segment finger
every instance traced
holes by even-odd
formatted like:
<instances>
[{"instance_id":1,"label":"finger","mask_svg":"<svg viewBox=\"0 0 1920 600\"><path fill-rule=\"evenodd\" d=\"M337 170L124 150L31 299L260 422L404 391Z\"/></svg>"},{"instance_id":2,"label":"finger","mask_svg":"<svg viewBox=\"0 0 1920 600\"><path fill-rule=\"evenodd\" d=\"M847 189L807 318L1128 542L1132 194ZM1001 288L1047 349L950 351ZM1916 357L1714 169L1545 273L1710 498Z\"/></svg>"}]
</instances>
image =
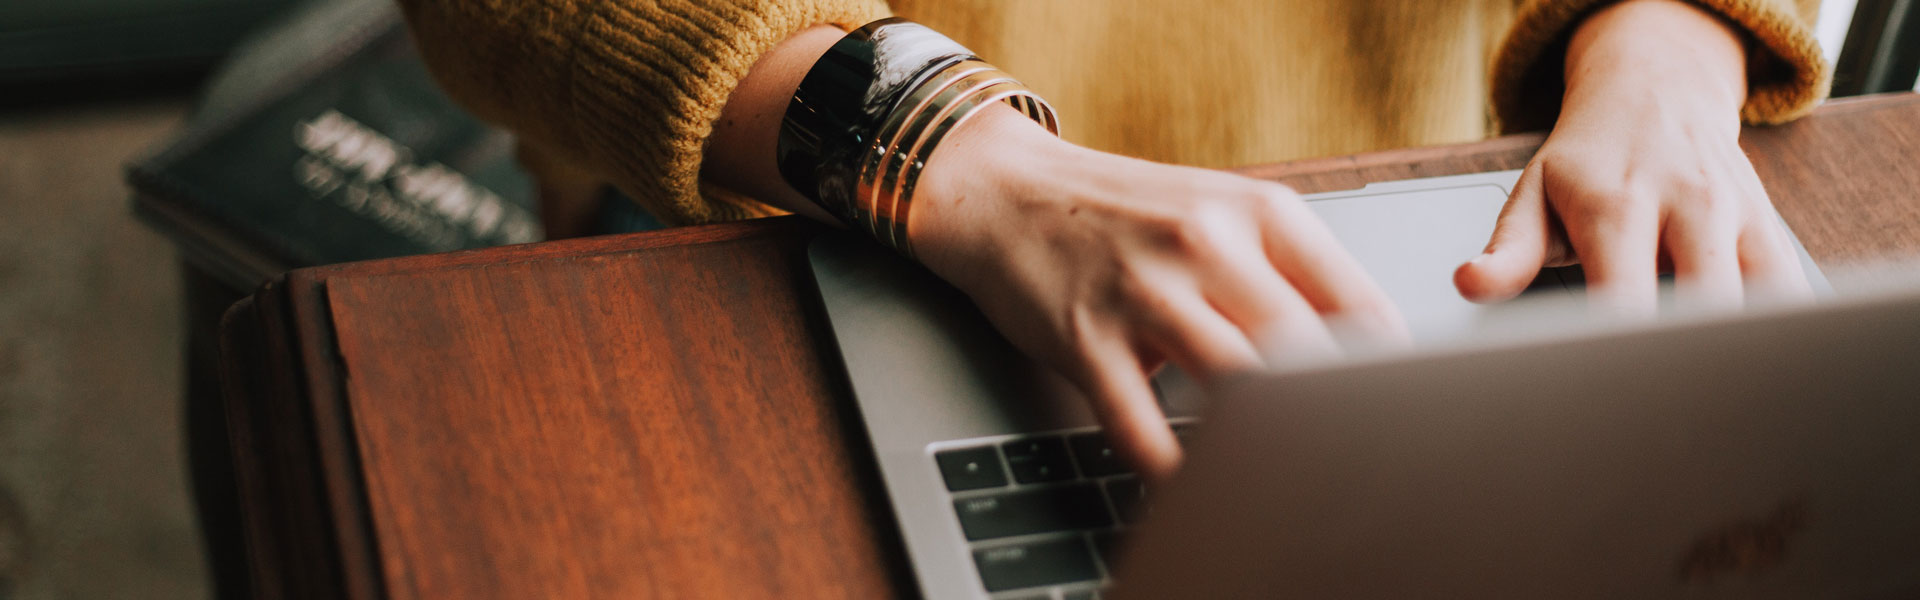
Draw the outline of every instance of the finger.
<instances>
[{"instance_id":1,"label":"finger","mask_svg":"<svg viewBox=\"0 0 1920 600\"><path fill-rule=\"evenodd\" d=\"M1318 357L1338 354L1339 346L1323 317L1261 254L1233 253L1222 257L1217 272L1209 273L1204 284L1208 302L1245 334L1269 366L1311 360Z\"/></svg>"},{"instance_id":2,"label":"finger","mask_svg":"<svg viewBox=\"0 0 1920 600\"><path fill-rule=\"evenodd\" d=\"M1122 457L1152 482L1163 481L1176 471L1181 461L1181 450L1160 408L1140 362L1127 345L1116 340L1112 343L1089 345L1086 363L1072 376L1083 392L1088 394L1092 407L1108 438Z\"/></svg>"},{"instance_id":3,"label":"finger","mask_svg":"<svg viewBox=\"0 0 1920 600\"><path fill-rule=\"evenodd\" d=\"M1799 255L1782 223L1769 209L1764 215L1755 218L1741 234L1738 243L1738 261L1748 288L1752 291L1753 297L1757 302L1806 300L1812 298L1812 291Z\"/></svg>"},{"instance_id":4,"label":"finger","mask_svg":"<svg viewBox=\"0 0 1920 600\"><path fill-rule=\"evenodd\" d=\"M1664 232L1666 254L1672 264L1678 301L1689 310L1719 310L1738 309L1743 303L1742 271L1737 249L1738 233L1736 226L1730 220L1718 219L1706 214L1677 210L1666 219Z\"/></svg>"},{"instance_id":5,"label":"finger","mask_svg":"<svg viewBox=\"0 0 1920 600\"><path fill-rule=\"evenodd\" d=\"M1206 382L1226 374L1258 369L1263 366L1263 361L1247 333L1221 313L1216 307L1196 293L1192 295L1169 295L1160 301L1160 305L1142 315L1141 322L1143 342L1184 370Z\"/></svg>"},{"instance_id":6,"label":"finger","mask_svg":"<svg viewBox=\"0 0 1920 600\"><path fill-rule=\"evenodd\" d=\"M1303 301L1330 322L1338 323L1376 343L1403 345L1411 338L1404 320L1387 295L1317 217L1297 198L1282 197L1271 200L1264 222L1262 239L1267 259ZM1278 335L1281 344L1310 348L1314 337L1312 330L1299 331L1263 330L1258 333L1264 337Z\"/></svg>"},{"instance_id":7,"label":"finger","mask_svg":"<svg viewBox=\"0 0 1920 600\"><path fill-rule=\"evenodd\" d=\"M1454 274L1455 286L1467 300L1483 303L1508 300L1522 293L1537 276L1548 259L1551 224L1545 201L1540 163L1533 163L1523 172L1498 218L1489 241L1483 252L1460 266Z\"/></svg>"},{"instance_id":8,"label":"finger","mask_svg":"<svg viewBox=\"0 0 1920 600\"><path fill-rule=\"evenodd\" d=\"M1634 203L1625 198L1592 198L1585 203L1589 208L1576 215L1568 215L1565 221L1566 233L1575 253L1580 256L1587 285L1586 297L1590 307L1602 314L1619 317L1641 318L1653 316L1657 309L1657 266L1659 214L1637 206L1657 206L1651 203Z\"/></svg>"},{"instance_id":9,"label":"finger","mask_svg":"<svg viewBox=\"0 0 1920 600\"><path fill-rule=\"evenodd\" d=\"M1740 233L1738 253L1750 301L1764 303L1778 301L1791 302L1811 300L1812 292L1798 249L1760 180L1749 168L1742 180L1751 197L1765 200Z\"/></svg>"}]
</instances>

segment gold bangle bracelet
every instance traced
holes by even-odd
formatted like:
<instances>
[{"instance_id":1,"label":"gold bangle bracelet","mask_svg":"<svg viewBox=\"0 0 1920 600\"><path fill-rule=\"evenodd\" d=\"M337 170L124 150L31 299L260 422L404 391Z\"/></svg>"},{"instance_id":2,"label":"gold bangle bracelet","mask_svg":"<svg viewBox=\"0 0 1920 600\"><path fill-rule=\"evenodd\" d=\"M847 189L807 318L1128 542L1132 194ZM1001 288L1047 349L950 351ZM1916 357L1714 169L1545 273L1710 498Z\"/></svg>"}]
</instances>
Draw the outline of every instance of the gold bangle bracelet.
<instances>
[{"instance_id":1,"label":"gold bangle bracelet","mask_svg":"<svg viewBox=\"0 0 1920 600\"><path fill-rule=\"evenodd\" d=\"M924 81L888 118L861 159L854 203L862 224L874 238L911 258L915 254L907 232L913 193L926 162L949 131L971 118L979 109L997 102L1005 102L1057 135L1059 125L1051 106L1013 78L981 61L969 60L954 64Z\"/></svg>"},{"instance_id":2,"label":"gold bangle bracelet","mask_svg":"<svg viewBox=\"0 0 1920 600\"><path fill-rule=\"evenodd\" d=\"M875 214L887 221L888 229L882 233L883 241L912 257L911 245L907 240L907 223L912 205L910 198L903 202L903 193L911 187L918 175L924 168L925 158L931 154L933 148L962 117L970 116L988 103L982 99L996 95L1010 95L1024 89L1009 78L997 78L981 83L956 94L953 102L939 108L931 125L919 131L901 160L889 165L889 169L881 175L878 187L882 204L875 207Z\"/></svg>"},{"instance_id":3,"label":"gold bangle bracelet","mask_svg":"<svg viewBox=\"0 0 1920 600\"><path fill-rule=\"evenodd\" d=\"M886 140L876 140L876 147L884 142L887 147L884 157L872 172L862 174L862 181L869 183L871 189L859 189L857 195L872 213L875 228L872 232L877 238L890 246L898 248L900 244L894 239L892 222L897 222L894 197L899 175L914 158L917 147L925 139L931 125L937 123L968 97L995 86L1018 85L1013 79L996 70L985 70L957 78L907 118L907 125L901 133L905 134Z\"/></svg>"},{"instance_id":4,"label":"gold bangle bracelet","mask_svg":"<svg viewBox=\"0 0 1920 600\"><path fill-rule=\"evenodd\" d=\"M1050 133L1058 134L1051 107L1031 91L1016 82L1006 87L1016 87L961 101L970 104L954 113L929 133L906 166L907 171L902 177L899 191L894 195L895 210L894 233L898 251L911 258L914 253L908 233L908 218L919 175L946 134L979 113L979 109L1000 102L1006 102L1016 108L1027 112L1028 116L1048 128Z\"/></svg>"},{"instance_id":5,"label":"gold bangle bracelet","mask_svg":"<svg viewBox=\"0 0 1920 600\"><path fill-rule=\"evenodd\" d=\"M849 224L857 227L864 225L870 234L878 238L879 230L875 222L873 208L876 204L875 179L890 160L900 160L893 155L899 147L900 132L917 130L926 126L916 118L926 113L925 109L938 100L941 94L968 77L980 73L998 73L992 66L978 60L968 60L937 73L912 92L888 117L876 133L857 170L858 180L855 190L854 205L865 209L865 223Z\"/></svg>"}]
</instances>

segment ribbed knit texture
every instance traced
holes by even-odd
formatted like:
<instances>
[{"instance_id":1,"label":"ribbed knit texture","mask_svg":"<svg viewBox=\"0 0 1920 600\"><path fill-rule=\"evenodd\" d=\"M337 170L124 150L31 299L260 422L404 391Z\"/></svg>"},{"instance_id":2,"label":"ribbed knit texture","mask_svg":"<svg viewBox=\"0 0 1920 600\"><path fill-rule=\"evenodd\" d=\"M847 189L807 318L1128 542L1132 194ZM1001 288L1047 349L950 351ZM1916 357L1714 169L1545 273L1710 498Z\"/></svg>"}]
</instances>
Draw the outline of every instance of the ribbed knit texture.
<instances>
[{"instance_id":1,"label":"ribbed knit texture","mask_svg":"<svg viewBox=\"0 0 1920 600\"><path fill-rule=\"evenodd\" d=\"M1564 43L1581 17L1610 0L1038 0L893 0L892 11L941 30L1027 83L1061 110L1064 138L1092 147L1156 160L1215 167L1477 139L1494 131L1544 128L1558 111ZM617 185L668 223L697 223L773 214L770 208L700 184L703 149L726 99L759 56L790 35L816 23L854 27L890 14L883 0L400 0L426 60L445 89L484 118L514 130L531 146L555 154ZM1694 0L1745 28L1757 43L1746 120L1772 123L1802 114L1826 94L1828 72L1811 34L1818 0Z\"/></svg>"},{"instance_id":2,"label":"ribbed knit texture","mask_svg":"<svg viewBox=\"0 0 1920 600\"><path fill-rule=\"evenodd\" d=\"M890 15L880 0L405 0L401 1L425 58L442 86L484 118L509 127L534 146L562 156L604 176L657 215L671 223L694 223L738 219L776 213L771 208L713 190L703 194L699 173L705 144L726 100L757 58L790 35L817 23L854 27Z\"/></svg>"},{"instance_id":3,"label":"ribbed knit texture","mask_svg":"<svg viewBox=\"0 0 1920 600\"><path fill-rule=\"evenodd\" d=\"M1694 4L1717 13L1744 30L1758 51L1750 54L1748 96L1741 115L1745 122L1763 124L1781 123L1806 114L1828 95L1831 74L1811 27L1818 14L1819 0L1688 0ZM1616 0L1529 0L1521 8L1496 60L1491 94L1493 106L1506 132L1549 128L1557 115L1565 82L1562 66L1573 23Z\"/></svg>"}]
</instances>

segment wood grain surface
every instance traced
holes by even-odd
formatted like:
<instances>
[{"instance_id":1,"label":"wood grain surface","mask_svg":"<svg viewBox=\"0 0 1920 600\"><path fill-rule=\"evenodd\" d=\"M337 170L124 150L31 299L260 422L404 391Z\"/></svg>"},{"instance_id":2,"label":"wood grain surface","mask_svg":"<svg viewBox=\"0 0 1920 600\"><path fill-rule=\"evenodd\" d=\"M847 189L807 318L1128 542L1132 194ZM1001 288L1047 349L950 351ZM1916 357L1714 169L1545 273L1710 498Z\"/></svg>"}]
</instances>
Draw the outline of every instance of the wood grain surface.
<instances>
[{"instance_id":1,"label":"wood grain surface","mask_svg":"<svg viewBox=\"0 0 1920 600\"><path fill-rule=\"evenodd\" d=\"M263 597L444 598L874 598L913 594L912 584L806 263L803 245L820 226L787 218L326 267L295 272L229 313L226 346L235 433ZM1791 126L1749 131L1743 140L1784 215L1821 262L1920 255L1919 97L1908 94L1836 103ZM1522 167L1542 138L1518 136L1453 147L1404 150L1242 169L1310 192L1359 187L1368 182Z\"/></svg>"},{"instance_id":2,"label":"wood grain surface","mask_svg":"<svg viewBox=\"0 0 1920 600\"><path fill-rule=\"evenodd\" d=\"M802 248L767 238L663 248L647 254L479 265L429 276L398 274L332 281L327 287L350 399L380 398L377 407L355 402L357 432L380 555L388 573L407 573L389 589L396 598L664 597L778 597L800 588L826 598L886 596L892 585L873 558L889 547L862 495L857 447L820 441L847 439L836 379L827 375L827 333L811 315ZM484 528L464 516L486 515Z\"/></svg>"}]
</instances>

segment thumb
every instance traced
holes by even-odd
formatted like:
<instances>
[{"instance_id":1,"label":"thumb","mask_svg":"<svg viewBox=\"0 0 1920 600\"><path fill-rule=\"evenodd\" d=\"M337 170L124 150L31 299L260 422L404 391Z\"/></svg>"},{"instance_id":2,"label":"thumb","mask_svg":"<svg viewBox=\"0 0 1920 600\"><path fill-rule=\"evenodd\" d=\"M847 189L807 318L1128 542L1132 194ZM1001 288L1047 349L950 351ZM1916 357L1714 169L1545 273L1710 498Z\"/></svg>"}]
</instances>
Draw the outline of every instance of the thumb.
<instances>
[{"instance_id":1,"label":"thumb","mask_svg":"<svg viewBox=\"0 0 1920 600\"><path fill-rule=\"evenodd\" d=\"M1489 242L1483 252L1458 268L1454 275L1454 283L1463 296L1473 302L1495 302L1510 299L1520 294L1537 276L1547 259L1550 227L1540 164L1536 162L1528 166L1516 183L1513 192L1498 218Z\"/></svg>"}]
</instances>

